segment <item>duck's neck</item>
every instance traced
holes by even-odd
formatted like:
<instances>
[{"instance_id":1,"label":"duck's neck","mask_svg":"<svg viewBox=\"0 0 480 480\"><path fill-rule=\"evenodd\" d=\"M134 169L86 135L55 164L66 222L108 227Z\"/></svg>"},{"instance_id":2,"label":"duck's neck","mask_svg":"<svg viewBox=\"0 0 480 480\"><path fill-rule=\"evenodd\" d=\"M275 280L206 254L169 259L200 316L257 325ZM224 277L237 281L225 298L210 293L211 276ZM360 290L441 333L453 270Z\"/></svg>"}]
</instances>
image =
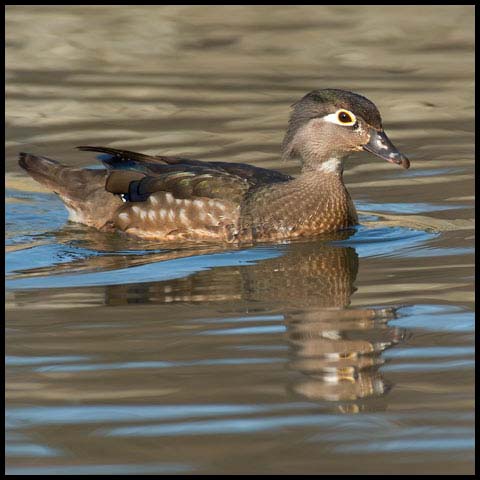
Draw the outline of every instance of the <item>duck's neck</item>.
<instances>
[{"instance_id":1,"label":"duck's neck","mask_svg":"<svg viewBox=\"0 0 480 480\"><path fill-rule=\"evenodd\" d=\"M302 174L310 175L318 173L322 175L326 175L333 174L342 178L343 172L343 160L336 157L331 157L321 162L311 163L304 163L302 166Z\"/></svg>"},{"instance_id":2,"label":"duck's neck","mask_svg":"<svg viewBox=\"0 0 480 480\"><path fill-rule=\"evenodd\" d=\"M304 165L300 174L294 181L296 185L292 185L293 189L292 194L298 197L299 203L305 211L310 212L316 211L328 214L336 212L342 212L345 202L350 198L343 181L343 162L336 158L332 158L312 167Z\"/></svg>"},{"instance_id":3,"label":"duck's neck","mask_svg":"<svg viewBox=\"0 0 480 480\"><path fill-rule=\"evenodd\" d=\"M325 174L333 173L342 176L343 172L344 155L336 155L331 153L327 155L320 151L316 150L309 150L302 152L301 158L302 166L302 174L305 173L311 174L317 172Z\"/></svg>"}]
</instances>

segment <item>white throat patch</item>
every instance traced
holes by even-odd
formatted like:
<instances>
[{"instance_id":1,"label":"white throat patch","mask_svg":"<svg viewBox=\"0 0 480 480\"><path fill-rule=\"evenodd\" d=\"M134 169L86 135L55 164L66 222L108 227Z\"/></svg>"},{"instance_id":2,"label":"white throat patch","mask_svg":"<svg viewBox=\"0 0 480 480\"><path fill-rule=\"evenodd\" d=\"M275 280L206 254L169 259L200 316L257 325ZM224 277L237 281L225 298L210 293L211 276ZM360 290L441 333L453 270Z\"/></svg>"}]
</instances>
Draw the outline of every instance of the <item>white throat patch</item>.
<instances>
[{"instance_id":1,"label":"white throat patch","mask_svg":"<svg viewBox=\"0 0 480 480\"><path fill-rule=\"evenodd\" d=\"M321 163L320 167L319 165L319 170L324 172L327 173L341 173L343 170L343 161L339 159L335 158L331 158L331 159L325 161Z\"/></svg>"}]
</instances>

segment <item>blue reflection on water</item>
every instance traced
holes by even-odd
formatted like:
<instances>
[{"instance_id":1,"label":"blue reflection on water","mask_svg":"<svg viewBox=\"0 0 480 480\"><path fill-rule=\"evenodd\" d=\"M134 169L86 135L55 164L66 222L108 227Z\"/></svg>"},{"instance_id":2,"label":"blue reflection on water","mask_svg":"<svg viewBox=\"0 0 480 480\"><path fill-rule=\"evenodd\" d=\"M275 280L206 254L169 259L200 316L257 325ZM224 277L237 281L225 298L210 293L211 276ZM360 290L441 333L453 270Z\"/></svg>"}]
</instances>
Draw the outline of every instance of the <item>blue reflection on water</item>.
<instances>
[{"instance_id":1,"label":"blue reflection on water","mask_svg":"<svg viewBox=\"0 0 480 480\"><path fill-rule=\"evenodd\" d=\"M278 410L304 409L309 403L297 402L299 403L269 404L228 404L213 404L203 405L197 404L175 405L92 405L40 407L23 407L6 409L6 419L8 425L34 424L42 425L89 423L112 421L118 422L125 421L136 421L157 419L158 420L182 419L202 416L211 417L272 412Z\"/></svg>"},{"instance_id":2,"label":"blue reflection on water","mask_svg":"<svg viewBox=\"0 0 480 480\"><path fill-rule=\"evenodd\" d=\"M333 245L354 247L360 258L364 258L380 256L385 256L408 257L411 251L413 251L421 245L438 237L439 233L428 232L398 227L369 228L363 225L359 225L356 229L355 234L346 240L330 242Z\"/></svg>"},{"instance_id":3,"label":"blue reflection on water","mask_svg":"<svg viewBox=\"0 0 480 480\"><path fill-rule=\"evenodd\" d=\"M271 357L265 358L254 358L229 358L187 361L179 361L175 362L169 361L146 361L100 364L96 363L76 365L56 365L39 367L34 370L40 372L73 372L90 371L113 370L138 369L145 369L150 368L154 369L199 366L241 365L250 364L265 364L281 362L286 362L285 358L275 358Z\"/></svg>"},{"instance_id":4,"label":"blue reflection on water","mask_svg":"<svg viewBox=\"0 0 480 480\"><path fill-rule=\"evenodd\" d=\"M464 205L443 205L426 203L416 202L405 202L374 204L361 201L355 201L358 210L372 212L382 212L398 214L414 214L457 209L463 209Z\"/></svg>"},{"instance_id":5,"label":"blue reflection on water","mask_svg":"<svg viewBox=\"0 0 480 480\"><path fill-rule=\"evenodd\" d=\"M132 474L164 474L187 473L194 469L186 464L173 464L169 463L147 464L143 463L141 464L116 464L94 465L82 465L84 466L74 465L43 466L27 467L8 467L5 472L10 475L62 475L66 474L73 475L111 475L117 474L121 475Z\"/></svg>"},{"instance_id":6,"label":"blue reflection on water","mask_svg":"<svg viewBox=\"0 0 480 480\"><path fill-rule=\"evenodd\" d=\"M24 443L7 443L5 447L5 454L10 456L19 457L55 457L60 455L60 452L47 446L34 444Z\"/></svg>"},{"instance_id":7,"label":"blue reflection on water","mask_svg":"<svg viewBox=\"0 0 480 480\"><path fill-rule=\"evenodd\" d=\"M473 332L475 329L475 316L474 312L466 311L460 307L452 305L412 305L398 310L401 316L389 322L390 325L410 329L420 329L436 331L463 332Z\"/></svg>"},{"instance_id":8,"label":"blue reflection on water","mask_svg":"<svg viewBox=\"0 0 480 480\"><path fill-rule=\"evenodd\" d=\"M369 452L373 451L384 452L390 452L445 451L457 451L470 450L475 448L475 440L467 429L463 429L467 436L458 438L452 438L452 432L446 430L443 434L450 438L441 438L423 439L413 436L411 438L396 440L383 440L380 442L367 442L350 445L342 445L341 450L351 452Z\"/></svg>"},{"instance_id":9,"label":"blue reflection on water","mask_svg":"<svg viewBox=\"0 0 480 480\"><path fill-rule=\"evenodd\" d=\"M215 254L207 254L157 262L110 271L68 275L57 275L11 280L6 281L7 289L46 288L53 288L104 285L116 285L168 280L184 277L193 273L217 267L245 265L257 261L281 256L281 250L273 248L258 247L246 250ZM67 250L70 247L64 246Z\"/></svg>"}]
</instances>

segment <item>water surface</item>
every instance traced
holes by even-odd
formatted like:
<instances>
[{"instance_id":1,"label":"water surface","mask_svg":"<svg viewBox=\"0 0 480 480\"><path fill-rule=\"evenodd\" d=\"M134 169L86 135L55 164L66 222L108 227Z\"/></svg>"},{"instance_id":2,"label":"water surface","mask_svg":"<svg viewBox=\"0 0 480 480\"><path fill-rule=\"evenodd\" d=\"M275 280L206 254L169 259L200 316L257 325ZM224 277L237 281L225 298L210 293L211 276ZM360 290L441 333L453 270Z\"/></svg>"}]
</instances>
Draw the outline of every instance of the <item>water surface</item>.
<instances>
[{"instance_id":1,"label":"water surface","mask_svg":"<svg viewBox=\"0 0 480 480\"><path fill-rule=\"evenodd\" d=\"M6 450L7 474L400 474L473 473L474 423L474 270L474 180L473 7L223 6L114 7L110 6L11 6L7 8L6 277ZM363 153L347 160L345 180L360 213L361 225L348 231L308 240L237 247L202 245L164 245L100 233L70 222L60 200L31 180L16 165L19 150L42 154L79 166L94 166L95 158L72 147L93 144L205 159L249 162L295 175L299 165L280 161L279 149L291 104L312 88L347 88L367 96L379 105L389 137L413 162L408 172Z\"/></svg>"}]
</instances>

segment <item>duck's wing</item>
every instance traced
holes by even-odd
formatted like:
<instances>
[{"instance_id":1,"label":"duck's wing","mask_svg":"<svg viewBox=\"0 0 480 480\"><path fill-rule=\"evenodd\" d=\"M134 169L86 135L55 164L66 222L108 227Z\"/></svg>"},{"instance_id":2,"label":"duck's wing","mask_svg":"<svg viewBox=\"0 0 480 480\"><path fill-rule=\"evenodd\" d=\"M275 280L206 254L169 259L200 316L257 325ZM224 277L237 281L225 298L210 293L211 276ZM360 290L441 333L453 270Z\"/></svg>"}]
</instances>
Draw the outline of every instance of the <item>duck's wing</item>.
<instances>
[{"instance_id":1,"label":"duck's wing","mask_svg":"<svg viewBox=\"0 0 480 480\"><path fill-rule=\"evenodd\" d=\"M112 193L119 193L126 194L129 201L144 201L153 193L160 191L170 192L177 198L205 197L229 200L236 203L240 201L249 190L263 185L291 180L290 176L274 171L250 165L224 162L207 162L176 157L149 155L106 147L83 146L78 148L85 151L94 151L102 154L98 157L108 169L112 170L106 181L106 189Z\"/></svg>"}]
</instances>

